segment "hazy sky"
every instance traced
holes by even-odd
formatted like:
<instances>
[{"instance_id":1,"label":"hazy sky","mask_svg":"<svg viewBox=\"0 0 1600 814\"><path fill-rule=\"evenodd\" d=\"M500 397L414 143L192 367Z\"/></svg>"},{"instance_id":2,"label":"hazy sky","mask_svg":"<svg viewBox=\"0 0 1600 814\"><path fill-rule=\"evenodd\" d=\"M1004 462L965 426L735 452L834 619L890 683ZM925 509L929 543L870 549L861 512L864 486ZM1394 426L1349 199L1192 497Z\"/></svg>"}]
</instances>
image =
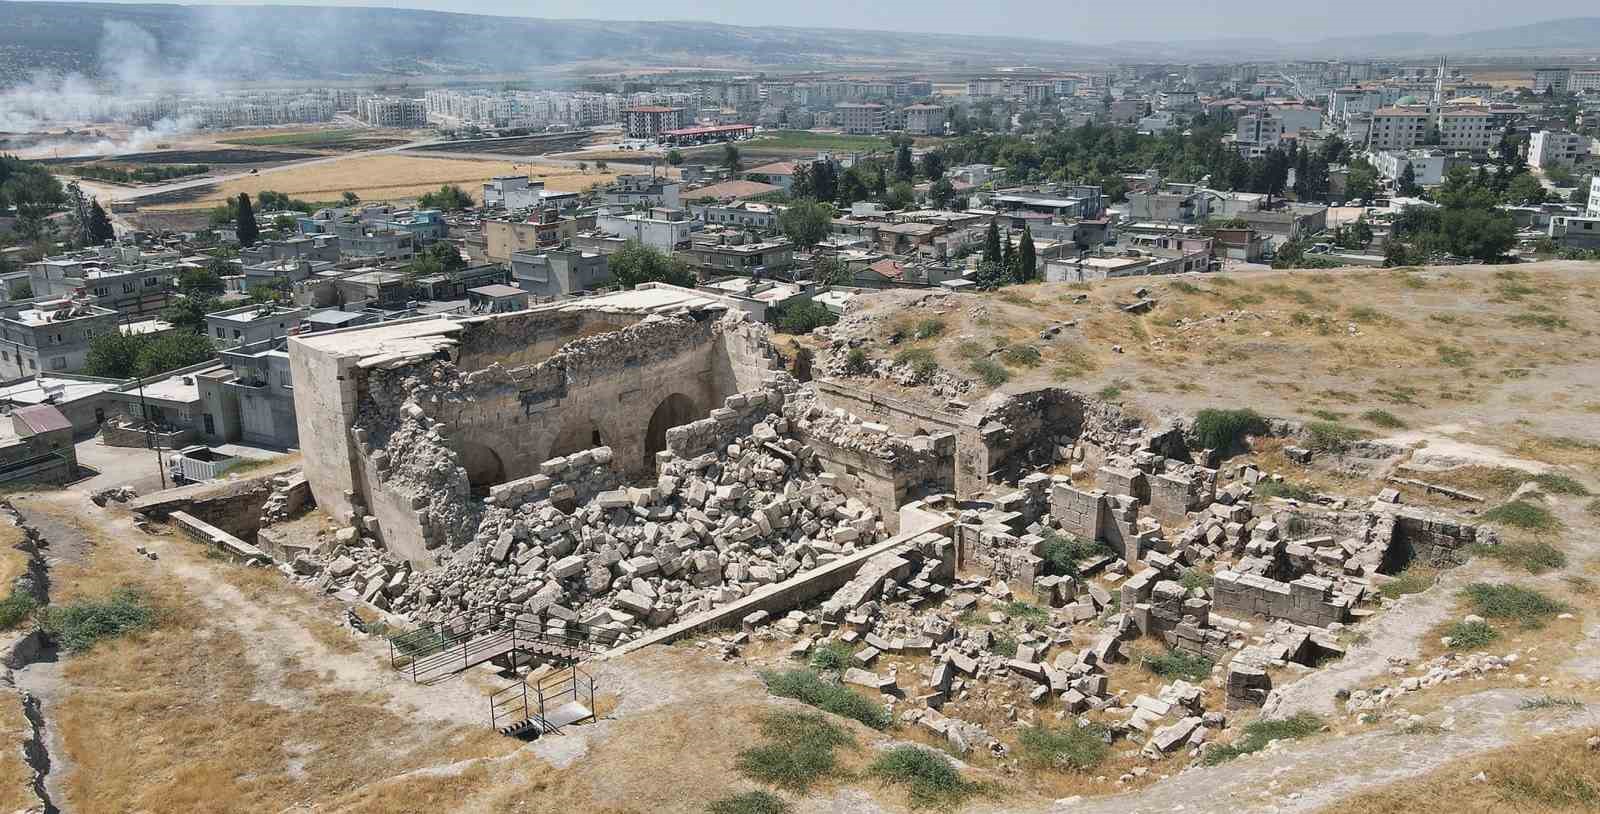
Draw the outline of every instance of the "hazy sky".
<instances>
[{"instance_id":1,"label":"hazy sky","mask_svg":"<svg viewBox=\"0 0 1600 814\"><path fill-rule=\"evenodd\" d=\"M297 5L397 7L516 16L634 20L705 20L740 25L786 25L961 33L1009 34L1071 41L1212 39L1230 37L1268 37L1289 41L1348 35L1416 31L1449 34L1569 17L1600 15L1596 0L1546 0L1533 8L1506 0L1341 0L1337 2L1284 2L1280 0L1149 0L1131 3L1108 3L1103 0L1009 0L994 4L969 0L612 0L597 2L537 0L408 0L388 3L342 0L317 0ZM262 0L237 0L241 3L259 4Z\"/></svg>"}]
</instances>

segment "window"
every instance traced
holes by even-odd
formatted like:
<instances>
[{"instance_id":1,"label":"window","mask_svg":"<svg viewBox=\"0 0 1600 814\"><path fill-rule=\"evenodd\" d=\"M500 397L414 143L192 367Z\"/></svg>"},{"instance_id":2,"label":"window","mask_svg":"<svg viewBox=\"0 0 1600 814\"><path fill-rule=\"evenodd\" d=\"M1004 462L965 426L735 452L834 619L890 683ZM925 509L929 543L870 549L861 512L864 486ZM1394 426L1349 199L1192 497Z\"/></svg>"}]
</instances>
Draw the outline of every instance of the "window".
<instances>
[{"instance_id":1,"label":"window","mask_svg":"<svg viewBox=\"0 0 1600 814\"><path fill-rule=\"evenodd\" d=\"M234 339L239 339L242 335L241 330L237 329L233 329L232 333Z\"/></svg>"},{"instance_id":2,"label":"window","mask_svg":"<svg viewBox=\"0 0 1600 814\"><path fill-rule=\"evenodd\" d=\"M109 291L107 288L102 286L94 288L91 292L97 297L103 297L108 295Z\"/></svg>"},{"instance_id":3,"label":"window","mask_svg":"<svg viewBox=\"0 0 1600 814\"><path fill-rule=\"evenodd\" d=\"M65 357L58 356L51 359L51 370L65 370L67 363Z\"/></svg>"},{"instance_id":4,"label":"window","mask_svg":"<svg viewBox=\"0 0 1600 814\"><path fill-rule=\"evenodd\" d=\"M92 340L95 336L95 332L93 328L85 328L84 333L84 340Z\"/></svg>"},{"instance_id":5,"label":"window","mask_svg":"<svg viewBox=\"0 0 1600 814\"><path fill-rule=\"evenodd\" d=\"M160 278L152 276L144 279L144 286L147 288L156 287L160 285Z\"/></svg>"},{"instance_id":6,"label":"window","mask_svg":"<svg viewBox=\"0 0 1600 814\"><path fill-rule=\"evenodd\" d=\"M37 370L37 365L33 359L28 359L28 366L30 370Z\"/></svg>"},{"instance_id":7,"label":"window","mask_svg":"<svg viewBox=\"0 0 1600 814\"><path fill-rule=\"evenodd\" d=\"M222 327L215 328L215 333L217 338L225 338L225 333Z\"/></svg>"},{"instance_id":8,"label":"window","mask_svg":"<svg viewBox=\"0 0 1600 814\"><path fill-rule=\"evenodd\" d=\"M202 417L203 418L204 430L206 434L211 435L215 434L214 420L213 415L209 413L205 413Z\"/></svg>"},{"instance_id":9,"label":"window","mask_svg":"<svg viewBox=\"0 0 1600 814\"><path fill-rule=\"evenodd\" d=\"M122 286L123 293L127 293L130 294L135 292L136 288L134 283L130 282L124 282Z\"/></svg>"}]
</instances>

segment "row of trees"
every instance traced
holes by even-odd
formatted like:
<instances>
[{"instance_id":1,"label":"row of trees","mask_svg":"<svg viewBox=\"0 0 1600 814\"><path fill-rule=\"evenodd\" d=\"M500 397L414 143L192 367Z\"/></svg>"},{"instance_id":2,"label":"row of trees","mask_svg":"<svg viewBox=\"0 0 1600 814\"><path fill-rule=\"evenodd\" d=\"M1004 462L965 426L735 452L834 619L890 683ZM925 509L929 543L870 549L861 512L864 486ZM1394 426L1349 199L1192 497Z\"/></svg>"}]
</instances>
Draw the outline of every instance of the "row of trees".
<instances>
[{"instance_id":1,"label":"row of trees","mask_svg":"<svg viewBox=\"0 0 1600 814\"><path fill-rule=\"evenodd\" d=\"M68 203L66 193L59 181L42 165L9 155L0 155L0 210L15 208L17 217L15 231L25 240L34 241L43 238L49 231L48 218Z\"/></svg>"},{"instance_id":2,"label":"row of trees","mask_svg":"<svg viewBox=\"0 0 1600 814\"><path fill-rule=\"evenodd\" d=\"M1029 229L1025 224L1017 246L1013 249L1008 229L1003 238L996 222L991 220L987 229L979 265L974 275L974 283L980 288L988 290L1008 285L1031 282L1037 279L1037 260L1036 249Z\"/></svg>"}]
</instances>

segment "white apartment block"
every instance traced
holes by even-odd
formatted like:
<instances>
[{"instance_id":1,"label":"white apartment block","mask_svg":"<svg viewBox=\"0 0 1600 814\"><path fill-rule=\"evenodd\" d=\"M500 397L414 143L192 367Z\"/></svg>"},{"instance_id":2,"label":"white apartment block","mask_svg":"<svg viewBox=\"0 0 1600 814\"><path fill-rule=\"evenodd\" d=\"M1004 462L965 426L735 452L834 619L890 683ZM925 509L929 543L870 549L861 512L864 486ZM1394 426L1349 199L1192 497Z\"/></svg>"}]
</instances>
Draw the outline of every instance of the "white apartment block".
<instances>
[{"instance_id":1,"label":"white apartment block","mask_svg":"<svg viewBox=\"0 0 1600 814\"><path fill-rule=\"evenodd\" d=\"M427 125L427 108L424 100L393 97L365 97L358 102L357 109L359 118L367 124L376 127L407 128L421 127Z\"/></svg>"},{"instance_id":2,"label":"white apartment block","mask_svg":"<svg viewBox=\"0 0 1600 814\"><path fill-rule=\"evenodd\" d=\"M1600 174L1591 178L1590 192L1586 209L1586 217L1600 219Z\"/></svg>"},{"instance_id":3,"label":"white apartment block","mask_svg":"<svg viewBox=\"0 0 1600 814\"><path fill-rule=\"evenodd\" d=\"M1407 151L1380 151L1369 154L1369 159L1382 176L1391 180L1398 180L1407 165L1411 166L1416 183L1422 186L1432 186L1442 183L1446 160L1444 152L1419 150Z\"/></svg>"},{"instance_id":4,"label":"white apartment block","mask_svg":"<svg viewBox=\"0 0 1600 814\"><path fill-rule=\"evenodd\" d=\"M1484 108L1459 108L1435 114L1424 108L1400 107L1385 107L1375 112L1371 119L1367 142L1368 149L1376 151L1408 150L1426 145L1432 126L1438 124L1438 142L1435 146L1450 150L1486 151L1497 143L1503 131L1496 116Z\"/></svg>"},{"instance_id":5,"label":"white apartment block","mask_svg":"<svg viewBox=\"0 0 1600 814\"><path fill-rule=\"evenodd\" d=\"M932 136L943 135L945 131L945 111L942 106L929 104L916 104L908 106L904 109L905 125L904 129L908 133L914 135Z\"/></svg>"},{"instance_id":6,"label":"white apartment block","mask_svg":"<svg viewBox=\"0 0 1600 814\"><path fill-rule=\"evenodd\" d=\"M1247 157L1258 157L1280 147L1283 130L1282 121L1275 116L1268 113L1263 112L1243 115L1237 119L1236 136L1236 144L1241 154Z\"/></svg>"},{"instance_id":7,"label":"white apartment block","mask_svg":"<svg viewBox=\"0 0 1600 814\"><path fill-rule=\"evenodd\" d=\"M1528 150L1528 162L1531 166L1542 169L1557 166L1570 166L1588 157L1589 151L1589 138L1583 135L1564 131L1546 131L1531 133Z\"/></svg>"},{"instance_id":8,"label":"white apartment block","mask_svg":"<svg viewBox=\"0 0 1600 814\"><path fill-rule=\"evenodd\" d=\"M1575 70L1570 73L1568 80L1568 90L1574 93L1582 93L1590 91L1600 91L1600 70Z\"/></svg>"},{"instance_id":9,"label":"white apartment block","mask_svg":"<svg viewBox=\"0 0 1600 814\"><path fill-rule=\"evenodd\" d=\"M1571 68L1541 68L1534 71L1533 93L1542 95L1547 92L1562 93L1567 91L1571 73Z\"/></svg>"}]
</instances>

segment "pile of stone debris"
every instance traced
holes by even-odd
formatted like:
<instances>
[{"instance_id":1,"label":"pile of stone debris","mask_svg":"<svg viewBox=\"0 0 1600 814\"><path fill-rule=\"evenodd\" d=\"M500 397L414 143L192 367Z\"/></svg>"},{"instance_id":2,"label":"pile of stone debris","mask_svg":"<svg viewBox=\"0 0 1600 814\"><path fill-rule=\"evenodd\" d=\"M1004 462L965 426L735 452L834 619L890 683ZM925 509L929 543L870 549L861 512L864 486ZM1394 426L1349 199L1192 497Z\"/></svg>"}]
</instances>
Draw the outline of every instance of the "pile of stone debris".
<instances>
[{"instance_id":1,"label":"pile of stone debris","mask_svg":"<svg viewBox=\"0 0 1600 814\"><path fill-rule=\"evenodd\" d=\"M873 542L884 530L876 512L833 488L810 448L789 435L787 419L771 414L742 439L692 459L671 461L652 487L624 487L605 446L544 462L540 475L503 485L492 492L473 542L456 550L441 567L414 574L384 551L364 545L355 528L340 531L339 545L319 570L310 562L296 564L296 571L316 578L328 591L348 591L373 604L428 625L466 614L486 616L509 613L540 620L548 629L580 632L605 645L623 642L684 616L736 601L756 589L852 554Z\"/></svg>"}]
</instances>

